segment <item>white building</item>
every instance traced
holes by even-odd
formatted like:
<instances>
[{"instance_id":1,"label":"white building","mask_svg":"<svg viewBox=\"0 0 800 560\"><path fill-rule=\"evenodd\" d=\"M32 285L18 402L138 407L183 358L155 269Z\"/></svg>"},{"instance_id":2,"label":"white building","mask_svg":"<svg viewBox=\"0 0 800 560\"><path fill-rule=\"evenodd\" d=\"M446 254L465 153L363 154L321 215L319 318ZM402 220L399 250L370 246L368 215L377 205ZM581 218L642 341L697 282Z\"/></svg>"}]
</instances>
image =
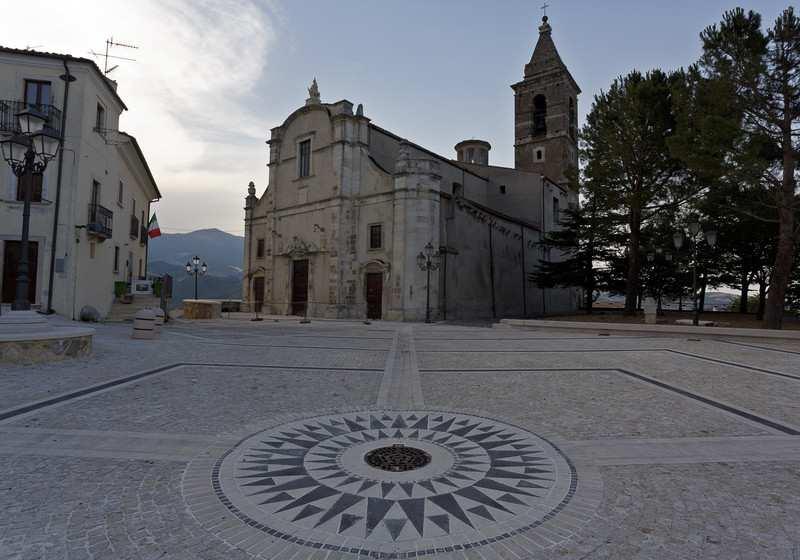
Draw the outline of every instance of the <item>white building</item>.
<instances>
[{"instance_id":1,"label":"white building","mask_svg":"<svg viewBox=\"0 0 800 560\"><path fill-rule=\"evenodd\" d=\"M150 204L162 197L141 149L133 136L119 130L120 114L128 109L116 91L116 83L105 77L93 61L66 55L0 47L0 134L14 133L17 124L16 114L29 104L49 116L48 126L64 136L64 144L59 156L52 160L42 176L35 178L30 227L30 301L42 311L51 310L68 318L77 319L83 306L89 305L97 309L103 318L108 314L114 300L115 282L130 282L146 276L147 250L146 226L150 213ZM15 294L16 270L22 224L22 190L18 180L4 161L0 161L0 286L3 304L12 303Z\"/></svg>"}]
</instances>

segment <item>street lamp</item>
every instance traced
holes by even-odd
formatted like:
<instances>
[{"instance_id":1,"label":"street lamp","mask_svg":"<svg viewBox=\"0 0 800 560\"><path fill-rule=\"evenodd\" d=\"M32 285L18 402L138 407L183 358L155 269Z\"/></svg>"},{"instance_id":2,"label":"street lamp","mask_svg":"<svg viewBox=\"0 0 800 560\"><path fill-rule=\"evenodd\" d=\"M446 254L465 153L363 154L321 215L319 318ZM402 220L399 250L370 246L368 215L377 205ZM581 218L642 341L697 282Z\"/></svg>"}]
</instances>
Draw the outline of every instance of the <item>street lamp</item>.
<instances>
[{"instance_id":1,"label":"street lamp","mask_svg":"<svg viewBox=\"0 0 800 560\"><path fill-rule=\"evenodd\" d=\"M692 254L693 296L693 326L699 326L699 308L697 282L697 272L698 250L699 245L704 238L709 247L714 248L717 242L717 233L714 229L708 228L705 231L703 236L699 235L702 230L702 226L696 216L692 216L688 225L689 234L688 238L691 243ZM674 232L673 241L676 249L680 250L684 243L686 236L681 230Z\"/></svg>"},{"instance_id":2,"label":"street lamp","mask_svg":"<svg viewBox=\"0 0 800 560\"><path fill-rule=\"evenodd\" d=\"M431 323L430 314L430 281L431 271L439 269L439 264L440 254L434 250L432 243L430 242L424 246L424 251L419 253L417 257L417 263L420 270L425 271L427 275L426 294L426 323Z\"/></svg>"},{"instance_id":3,"label":"street lamp","mask_svg":"<svg viewBox=\"0 0 800 560\"><path fill-rule=\"evenodd\" d=\"M198 299L198 276L206 274L208 268L205 262L200 265L200 259L198 256L194 256L191 260L186 263L185 267L188 274L194 276L194 299Z\"/></svg>"},{"instance_id":4,"label":"street lamp","mask_svg":"<svg viewBox=\"0 0 800 560\"><path fill-rule=\"evenodd\" d=\"M57 154L60 146L60 138L49 132L45 127L48 120L46 116L29 108L17 114L20 134L5 137L0 143L0 152L18 180L24 176L28 179L23 182L24 187L23 200L23 218L18 266L17 271L15 298L11 310L25 311L30 309L30 302L28 298L29 276L29 240L30 210L34 175L43 173L47 165Z\"/></svg>"}]
</instances>

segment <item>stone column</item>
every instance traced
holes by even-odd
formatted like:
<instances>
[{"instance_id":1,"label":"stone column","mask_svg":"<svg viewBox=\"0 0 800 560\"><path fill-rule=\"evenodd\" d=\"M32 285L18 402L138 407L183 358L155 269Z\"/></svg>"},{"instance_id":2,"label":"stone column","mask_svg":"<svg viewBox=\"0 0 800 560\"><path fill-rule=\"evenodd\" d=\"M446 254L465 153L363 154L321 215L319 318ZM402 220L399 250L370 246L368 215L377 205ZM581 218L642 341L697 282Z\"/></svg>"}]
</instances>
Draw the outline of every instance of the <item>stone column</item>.
<instances>
[{"instance_id":1,"label":"stone column","mask_svg":"<svg viewBox=\"0 0 800 560\"><path fill-rule=\"evenodd\" d=\"M427 274L417 266L417 256L429 242L438 250L440 243L440 194L441 184L440 163L404 142L401 146L395 167L394 186L395 205L394 216L394 238L392 254L392 278L390 287L389 310L387 318L396 320L421 321L425 319ZM437 320L439 313L439 270L431 273L430 300L432 318Z\"/></svg>"}]
</instances>

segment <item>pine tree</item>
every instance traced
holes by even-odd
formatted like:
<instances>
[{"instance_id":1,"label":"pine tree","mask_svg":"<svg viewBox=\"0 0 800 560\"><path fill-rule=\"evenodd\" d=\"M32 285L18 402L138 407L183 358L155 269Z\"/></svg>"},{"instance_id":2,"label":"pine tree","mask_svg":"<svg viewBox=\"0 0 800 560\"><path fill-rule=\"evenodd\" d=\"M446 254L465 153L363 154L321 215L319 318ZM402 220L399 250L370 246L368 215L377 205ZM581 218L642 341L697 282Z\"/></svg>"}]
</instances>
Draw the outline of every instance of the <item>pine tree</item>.
<instances>
[{"instance_id":1,"label":"pine tree","mask_svg":"<svg viewBox=\"0 0 800 560\"><path fill-rule=\"evenodd\" d=\"M741 125L741 137L728 153L731 157L720 158L729 175L748 174L761 162L766 162L757 179L763 197L753 198L754 211L749 212L755 219L776 221L778 229L764 324L768 328L780 328L788 289L795 260L795 248L800 232L796 215L800 206L797 190L797 163L800 156L800 20L790 6L779 16L771 29L763 32L760 15L752 11L746 13L739 8L726 12L720 24L711 26L702 31L703 54L699 64L704 76L725 88L727 83L735 95L730 98L736 103L736 110L730 112L730 121Z\"/></svg>"},{"instance_id":2,"label":"pine tree","mask_svg":"<svg viewBox=\"0 0 800 560\"><path fill-rule=\"evenodd\" d=\"M683 162L672 154L669 147L669 139L676 134L677 112L674 102L674 90L686 82L683 72L666 73L657 69L645 74L635 71L614 81L608 91L597 95L581 135L583 154L586 160L585 173L587 180L601 187L604 192L602 200L609 214L617 213L627 228L627 263L625 277L625 313L635 313L641 288L640 273L642 267L641 250L642 226L665 209L674 208L692 187L692 177L688 174Z\"/></svg>"}]
</instances>

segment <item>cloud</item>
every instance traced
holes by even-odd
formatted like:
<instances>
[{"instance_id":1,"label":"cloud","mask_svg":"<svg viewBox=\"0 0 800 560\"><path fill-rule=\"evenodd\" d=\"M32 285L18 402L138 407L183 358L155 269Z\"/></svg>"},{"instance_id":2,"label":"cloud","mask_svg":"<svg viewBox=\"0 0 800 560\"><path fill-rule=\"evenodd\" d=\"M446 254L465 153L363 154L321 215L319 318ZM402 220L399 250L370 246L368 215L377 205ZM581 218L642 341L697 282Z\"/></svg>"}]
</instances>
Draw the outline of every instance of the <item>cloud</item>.
<instances>
[{"instance_id":1,"label":"cloud","mask_svg":"<svg viewBox=\"0 0 800 560\"><path fill-rule=\"evenodd\" d=\"M119 42L138 45L138 49L112 48L111 55L134 58L137 62L109 59L109 66L120 65L109 75L119 83L118 91L130 109L120 119L120 127L138 138L165 198L157 209L167 231L170 224L183 229L205 226L241 231L241 202L248 180L263 177L267 156L264 143L269 125L258 112L256 85L266 70L275 35L273 10L265 0L74 0L67 2L31 0L5 5L0 23L0 41L7 46L61 52L92 58L91 50L102 53L109 35ZM229 189L232 204L224 209L205 207L201 193ZM34 28L15 23L37 14ZM170 204L170 194L181 190L181 204ZM196 204L188 204L190 192L198 194ZM94 57L102 70L103 57Z\"/></svg>"}]
</instances>

